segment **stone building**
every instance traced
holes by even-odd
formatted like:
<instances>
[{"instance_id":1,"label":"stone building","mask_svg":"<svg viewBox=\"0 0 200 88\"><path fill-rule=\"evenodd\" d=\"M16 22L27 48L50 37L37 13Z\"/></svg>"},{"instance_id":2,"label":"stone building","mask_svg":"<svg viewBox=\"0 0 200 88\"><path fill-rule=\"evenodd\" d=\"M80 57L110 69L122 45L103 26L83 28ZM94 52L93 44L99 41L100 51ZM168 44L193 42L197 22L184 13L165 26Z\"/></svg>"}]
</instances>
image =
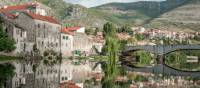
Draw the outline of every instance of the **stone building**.
<instances>
[{"instance_id":1,"label":"stone building","mask_svg":"<svg viewBox=\"0 0 200 88\"><path fill-rule=\"evenodd\" d=\"M61 31L61 50L63 57L72 56L73 46L73 42L74 38L73 37L73 33L68 30L67 28L63 28Z\"/></svg>"},{"instance_id":2,"label":"stone building","mask_svg":"<svg viewBox=\"0 0 200 88\"><path fill-rule=\"evenodd\" d=\"M6 87L9 88L58 88L60 84L59 77L59 65L55 65L50 67L51 66L47 66L42 63L38 64L36 71L33 71L33 66L30 64L32 63L28 63L16 61L14 62L9 62L14 66L15 66L16 70L15 68L15 74L11 81L7 83L10 85Z\"/></svg>"},{"instance_id":3,"label":"stone building","mask_svg":"<svg viewBox=\"0 0 200 88\"><path fill-rule=\"evenodd\" d=\"M8 35L14 39L16 43L16 49L10 54L18 54L23 51L25 52L26 51L26 47L25 46L27 37L27 33L25 29L19 25L15 24L17 23L12 22L12 21L16 16L12 14L1 14L1 18L2 18L4 25L3 23L4 27L3 25L4 28L2 29L6 30L4 31L8 33Z\"/></svg>"},{"instance_id":4,"label":"stone building","mask_svg":"<svg viewBox=\"0 0 200 88\"><path fill-rule=\"evenodd\" d=\"M74 51L75 55L77 50L78 51L81 53L85 53L85 54L91 51L91 50L93 46L92 39L91 41L85 33L75 33L74 36L74 49L75 53Z\"/></svg>"},{"instance_id":5,"label":"stone building","mask_svg":"<svg viewBox=\"0 0 200 88\"><path fill-rule=\"evenodd\" d=\"M85 28L83 27L66 27L68 28L64 28L60 31L62 32L61 35L61 49L63 56L68 56L84 54L84 55L90 52L93 46L93 42L85 33Z\"/></svg>"},{"instance_id":6,"label":"stone building","mask_svg":"<svg viewBox=\"0 0 200 88\"><path fill-rule=\"evenodd\" d=\"M21 29L14 28L10 25L6 26L7 27L6 30L15 40L17 44L17 48L19 45L19 48L16 49L17 53L24 52L25 51L27 52L31 52L33 46L35 43L37 47L41 52L41 53L48 49L52 49L58 52L59 52L60 48L60 33L61 25L53 18L48 16L44 16L32 13L25 12L21 12L17 14L19 15L15 15L16 17L12 19L9 19L9 23L10 22L19 26ZM23 51L21 50L22 48L20 47L23 47ZM22 41L23 39L23 44L21 43ZM8 23L7 21L6 23ZM21 38L22 37L24 38Z\"/></svg>"},{"instance_id":7,"label":"stone building","mask_svg":"<svg viewBox=\"0 0 200 88\"><path fill-rule=\"evenodd\" d=\"M43 16L46 15L45 10L41 9L43 7L39 7L38 4L30 3L28 4L13 6L4 6L4 7L0 9L0 13L3 18L5 19L4 22L6 26L5 31L9 33L8 34L15 39L17 48L14 53L15 54L21 53L24 52L31 52L34 44L35 44L40 51L41 53L48 49L52 49L58 52L60 51L60 34L61 26L58 21L56 21L53 17L49 16Z\"/></svg>"}]
</instances>

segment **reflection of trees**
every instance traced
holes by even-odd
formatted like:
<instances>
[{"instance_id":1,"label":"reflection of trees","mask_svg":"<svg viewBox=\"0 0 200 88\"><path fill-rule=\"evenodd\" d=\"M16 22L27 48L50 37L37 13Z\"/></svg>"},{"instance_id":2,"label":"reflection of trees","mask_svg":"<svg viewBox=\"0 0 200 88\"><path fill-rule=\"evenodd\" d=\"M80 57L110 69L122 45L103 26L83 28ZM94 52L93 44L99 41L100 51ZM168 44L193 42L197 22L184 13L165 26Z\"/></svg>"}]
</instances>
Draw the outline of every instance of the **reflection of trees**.
<instances>
[{"instance_id":1,"label":"reflection of trees","mask_svg":"<svg viewBox=\"0 0 200 88\"><path fill-rule=\"evenodd\" d=\"M199 54L200 52L199 52L195 50L196 51L181 51L173 52L167 55L166 55L165 59L165 63L171 67L178 69L191 71L196 70L194 71L199 70L200 70L200 64L198 63L188 63L187 60L187 56L199 56L198 52Z\"/></svg>"},{"instance_id":2,"label":"reflection of trees","mask_svg":"<svg viewBox=\"0 0 200 88\"><path fill-rule=\"evenodd\" d=\"M139 62L140 64L149 65L152 59L150 53L144 52L145 51L140 51L135 54L138 56L139 56Z\"/></svg>"},{"instance_id":3,"label":"reflection of trees","mask_svg":"<svg viewBox=\"0 0 200 88\"><path fill-rule=\"evenodd\" d=\"M5 64L0 64L0 88L3 88L1 87L5 88L3 87L6 83L6 81L12 79L13 75L14 77L15 72L14 71L15 67L12 65L7 63Z\"/></svg>"},{"instance_id":4,"label":"reflection of trees","mask_svg":"<svg viewBox=\"0 0 200 88\"><path fill-rule=\"evenodd\" d=\"M44 58L43 62L46 66L47 65L51 66L56 64L59 63L60 59L61 59L59 54L56 52L52 50L46 50L46 52L45 50L43 54Z\"/></svg>"}]
</instances>

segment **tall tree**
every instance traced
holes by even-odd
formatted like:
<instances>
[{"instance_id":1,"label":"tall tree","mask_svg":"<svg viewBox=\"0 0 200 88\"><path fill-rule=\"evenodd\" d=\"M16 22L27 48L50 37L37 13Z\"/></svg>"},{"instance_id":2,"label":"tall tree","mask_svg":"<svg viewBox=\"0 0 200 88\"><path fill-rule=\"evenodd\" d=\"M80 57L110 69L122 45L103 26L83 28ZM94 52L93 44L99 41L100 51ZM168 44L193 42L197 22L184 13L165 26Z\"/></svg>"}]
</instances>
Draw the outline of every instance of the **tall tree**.
<instances>
[{"instance_id":1,"label":"tall tree","mask_svg":"<svg viewBox=\"0 0 200 88\"><path fill-rule=\"evenodd\" d=\"M118 59L119 43L117 39L116 38L116 34L115 36L116 30L116 29L111 23L107 23L104 25L103 34L104 32L104 36L106 40L106 42L104 46L104 51L105 53L103 54L107 56L108 62L105 66L104 72L105 74L104 80L103 78L102 82L102 87L105 88L113 88L114 86L114 79L116 76L118 72L118 70L117 63Z\"/></svg>"},{"instance_id":2,"label":"tall tree","mask_svg":"<svg viewBox=\"0 0 200 88\"><path fill-rule=\"evenodd\" d=\"M104 38L109 37L115 37L116 31L116 27L111 23L106 23L103 28L103 34Z\"/></svg>"}]
</instances>

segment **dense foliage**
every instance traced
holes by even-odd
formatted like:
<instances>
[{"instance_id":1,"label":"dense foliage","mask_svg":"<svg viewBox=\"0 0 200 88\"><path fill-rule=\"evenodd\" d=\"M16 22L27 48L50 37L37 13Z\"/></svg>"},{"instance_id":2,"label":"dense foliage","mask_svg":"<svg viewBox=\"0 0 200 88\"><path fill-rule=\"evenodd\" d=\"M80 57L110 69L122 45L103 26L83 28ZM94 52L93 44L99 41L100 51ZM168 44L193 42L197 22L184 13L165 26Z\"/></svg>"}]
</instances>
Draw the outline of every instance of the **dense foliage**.
<instances>
[{"instance_id":1,"label":"dense foliage","mask_svg":"<svg viewBox=\"0 0 200 88\"><path fill-rule=\"evenodd\" d=\"M118 73L118 68L117 63L118 59L119 43L115 36L116 31L114 25L110 24L112 23L107 23L104 25L103 34L104 32L104 37L106 40L106 42L103 49L104 49L103 52L104 50L104 55L106 55L108 60L108 61L104 66L104 70L103 68L105 75L102 81L102 87L105 88L114 88L114 80L116 77Z\"/></svg>"},{"instance_id":2,"label":"dense foliage","mask_svg":"<svg viewBox=\"0 0 200 88\"><path fill-rule=\"evenodd\" d=\"M43 54L44 58L43 61L43 63L46 65L52 66L58 63L60 63L61 59L60 55L56 52L52 50L46 50Z\"/></svg>"},{"instance_id":3,"label":"dense foliage","mask_svg":"<svg viewBox=\"0 0 200 88\"><path fill-rule=\"evenodd\" d=\"M10 64L6 63L7 64L0 64L0 88L3 88L1 87L5 86L7 80L12 78L13 77L15 73L14 72L15 67Z\"/></svg>"},{"instance_id":4,"label":"dense foliage","mask_svg":"<svg viewBox=\"0 0 200 88\"><path fill-rule=\"evenodd\" d=\"M7 34L3 29L3 22L4 21L0 20L0 51L4 51L9 52L13 51L16 47L15 46L15 41L7 35Z\"/></svg>"},{"instance_id":5,"label":"dense foliage","mask_svg":"<svg viewBox=\"0 0 200 88\"><path fill-rule=\"evenodd\" d=\"M178 51L170 53L167 55L166 55L165 59L165 63L171 67L182 70L191 71L199 71L200 69L200 63L196 62L197 63L191 63L186 61L188 60L187 56L195 56L200 57L200 52L196 50L190 50L188 51Z\"/></svg>"}]
</instances>

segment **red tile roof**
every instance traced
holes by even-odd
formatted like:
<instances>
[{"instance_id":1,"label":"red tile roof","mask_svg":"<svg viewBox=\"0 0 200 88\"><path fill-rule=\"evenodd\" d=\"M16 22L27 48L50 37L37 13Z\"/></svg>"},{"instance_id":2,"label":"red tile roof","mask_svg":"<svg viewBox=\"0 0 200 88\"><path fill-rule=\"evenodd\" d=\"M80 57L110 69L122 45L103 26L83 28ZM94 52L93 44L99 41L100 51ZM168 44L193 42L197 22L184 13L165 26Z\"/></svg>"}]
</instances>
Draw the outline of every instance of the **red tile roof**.
<instances>
[{"instance_id":1,"label":"red tile roof","mask_svg":"<svg viewBox=\"0 0 200 88\"><path fill-rule=\"evenodd\" d=\"M10 13L3 13L7 18L12 19L16 18L17 16L17 15Z\"/></svg>"},{"instance_id":2,"label":"red tile roof","mask_svg":"<svg viewBox=\"0 0 200 88\"><path fill-rule=\"evenodd\" d=\"M61 28L61 33L73 35L73 32L71 32L68 30L66 29L68 28L63 28L62 30Z\"/></svg>"},{"instance_id":3,"label":"red tile roof","mask_svg":"<svg viewBox=\"0 0 200 88\"><path fill-rule=\"evenodd\" d=\"M27 8L31 7L29 6L36 7L36 4L23 4L23 5L9 6L4 6L4 7L0 9L0 12L4 12L15 11L27 10Z\"/></svg>"},{"instance_id":4,"label":"red tile roof","mask_svg":"<svg viewBox=\"0 0 200 88\"><path fill-rule=\"evenodd\" d=\"M73 35L73 31L75 31L81 28L82 27L67 27L65 28L64 28L60 31L63 33Z\"/></svg>"},{"instance_id":5,"label":"red tile roof","mask_svg":"<svg viewBox=\"0 0 200 88\"><path fill-rule=\"evenodd\" d=\"M75 31L81 28L82 27L67 27L66 30L73 31Z\"/></svg>"},{"instance_id":6,"label":"red tile roof","mask_svg":"<svg viewBox=\"0 0 200 88\"><path fill-rule=\"evenodd\" d=\"M59 22L52 17L48 16L44 16L32 13L25 13L27 14L33 19L35 19L49 22L57 24L61 24Z\"/></svg>"},{"instance_id":7,"label":"red tile roof","mask_svg":"<svg viewBox=\"0 0 200 88\"><path fill-rule=\"evenodd\" d=\"M69 81L67 82L65 82L60 84L60 88L67 88L65 87L70 88L81 88L74 83L75 82Z\"/></svg>"}]
</instances>

